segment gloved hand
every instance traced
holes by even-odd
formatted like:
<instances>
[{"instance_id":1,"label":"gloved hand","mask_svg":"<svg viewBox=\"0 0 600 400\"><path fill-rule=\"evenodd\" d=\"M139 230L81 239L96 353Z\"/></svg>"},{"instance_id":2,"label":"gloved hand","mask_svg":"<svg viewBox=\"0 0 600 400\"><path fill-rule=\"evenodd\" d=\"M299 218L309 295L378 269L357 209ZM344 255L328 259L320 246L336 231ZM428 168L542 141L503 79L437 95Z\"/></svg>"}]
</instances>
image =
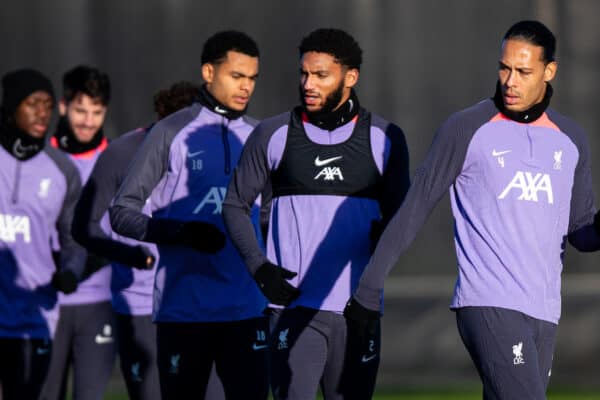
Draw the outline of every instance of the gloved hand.
<instances>
[{"instance_id":1,"label":"gloved hand","mask_svg":"<svg viewBox=\"0 0 600 400\"><path fill-rule=\"evenodd\" d=\"M206 253L214 254L224 248L226 241L226 236L214 225L209 223L198 221L189 221L184 223L179 231L176 235L176 241L179 244L190 247L198 251Z\"/></svg>"},{"instance_id":2,"label":"gloved hand","mask_svg":"<svg viewBox=\"0 0 600 400\"><path fill-rule=\"evenodd\" d=\"M62 270L54 273L51 280L51 285L57 290L67 294L73 293L77 288L78 283L76 277L72 271L66 270Z\"/></svg>"},{"instance_id":3,"label":"gloved hand","mask_svg":"<svg viewBox=\"0 0 600 400\"><path fill-rule=\"evenodd\" d=\"M362 341L366 338L374 336L376 333L380 318L380 311L372 310L366 308L353 298L350 298L344 309L343 314L346 319L349 332L347 333Z\"/></svg>"},{"instance_id":4,"label":"gloved hand","mask_svg":"<svg viewBox=\"0 0 600 400\"><path fill-rule=\"evenodd\" d=\"M265 297L273 304L287 306L300 294L299 290L286 281L291 279L298 274L282 267L266 262L260 266L254 274L254 278Z\"/></svg>"},{"instance_id":5,"label":"gloved hand","mask_svg":"<svg viewBox=\"0 0 600 400\"><path fill-rule=\"evenodd\" d=\"M137 269L146 270L151 270L154 266L156 260L154 255L152 253L147 247L142 245L134 246L135 251L134 256L130 265L132 267Z\"/></svg>"}]
</instances>

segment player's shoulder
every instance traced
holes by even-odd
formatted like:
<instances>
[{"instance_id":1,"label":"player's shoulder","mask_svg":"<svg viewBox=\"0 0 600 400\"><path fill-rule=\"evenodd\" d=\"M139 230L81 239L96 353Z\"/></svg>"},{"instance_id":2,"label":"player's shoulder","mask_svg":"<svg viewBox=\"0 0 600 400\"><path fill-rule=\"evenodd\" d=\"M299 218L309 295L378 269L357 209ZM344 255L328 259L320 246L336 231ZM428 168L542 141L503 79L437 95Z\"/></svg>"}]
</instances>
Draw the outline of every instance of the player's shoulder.
<instances>
[{"instance_id":1,"label":"player's shoulder","mask_svg":"<svg viewBox=\"0 0 600 400\"><path fill-rule=\"evenodd\" d=\"M146 139L153 146L164 147L168 148L179 133L186 129L187 126L202 117L201 112L203 108L199 103L193 103L192 105L183 108L156 122L150 129Z\"/></svg>"},{"instance_id":2,"label":"player's shoulder","mask_svg":"<svg viewBox=\"0 0 600 400\"><path fill-rule=\"evenodd\" d=\"M397 124L388 120L380 115L374 112L370 112L371 118L371 127L379 130L389 137L393 138L399 136L404 136L404 133L401 127Z\"/></svg>"},{"instance_id":3,"label":"player's shoulder","mask_svg":"<svg viewBox=\"0 0 600 400\"><path fill-rule=\"evenodd\" d=\"M465 126L471 125L480 126L492 119L492 118L500 112L496 107L492 99L489 98L482 100L475 104L455 112L449 116L445 123L456 125L457 124L461 124Z\"/></svg>"},{"instance_id":4,"label":"player's shoulder","mask_svg":"<svg viewBox=\"0 0 600 400\"><path fill-rule=\"evenodd\" d=\"M78 176L79 174L75 165L66 153L48 144L47 143L44 147L43 151L61 171L65 174L74 174Z\"/></svg>"},{"instance_id":5,"label":"player's shoulder","mask_svg":"<svg viewBox=\"0 0 600 400\"><path fill-rule=\"evenodd\" d=\"M288 111L283 113L264 119L258 123L258 124L254 129L251 135L254 139L262 141L267 140L277 131L283 127L289 126L291 112Z\"/></svg>"},{"instance_id":6,"label":"player's shoulder","mask_svg":"<svg viewBox=\"0 0 600 400\"><path fill-rule=\"evenodd\" d=\"M52 162L64 176L68 183L73 183L77 182L80 183L80 175L75 165L64 152L56 148L49 144L46 144L43 149L43 151L49 158Z\"/></svg>"},{"instance_id":7,"label":"player's shoulder","mask_svg":"<svg viewBox=\"0 0 600 400\"><path fill-rule=\"evenodd\" d=\"M149 128L137 128L137 129L127 132L112 140L104 152L99 157L97 162L101 162L103 160L112 160L123 157L130 159L142 143L147 134Z\"/></svg>"},{"instance_id":8,"label":"player's shoulder","mask_svg":"<svg viewBox=\"0 0 600 400\"><path fill-rule=\"evenodd\" d=\"M177 133L183 129L189 124L195 121L196 119L201 118L201 112L203 108L199 103L194 103L191 105L183 108L156 122L152 127L151 132L160 132L167 135Z\"/></svg>"},{"instance_id":9,"label":"player's shoulder","mask_svg":"<svg viewBox=\"0 0 600 400\"><path fill-rule=\"evenodd\" d=\"M256 130L260 130L266 132L273 132L284 126L288 125L290 120L291 111L287 111L277 115L264 119L257 124Z\"/></svg>"},{"instance_id":10,"label":"player's shoulder","mask_svg":"<svg viewBox=\"0 0 600 400\"><path fill-rule=\"evenodd\" d=\"M551 108L547 108L546 114L551 122L557 126L560 131L567 136L576 147L580 154L589 154L590 151L588 138L584 129L574 120L566 116Z\"/></svg>"},{"instance_id":11,"label":"player's shoulder","mask_svg":"<svg viewBox=\"0 0 600 400\"><path fill-rule=\"evenodd\" d=\"M282 128L287 128L290 120L290 111L288 111L262 120L255 127L250 134L246 142L245 147L254 151L260 149L267 149L271 140L276 132L280 132Z\"/></svg>"},{"instance_id":12,"label":"player's shoulder","mask_svg":"<svg viewBox=\"0 0 600 400\"><path fill-rule=\"evenodd\" d=\"M119 150L123 151L137 148L145 138L147 134L153 125L146 127L140 127L130 131L124 133L117 138L111 141L106 151L115 151Z\"/></svg>"},{"instance_id":13,"label":"player's shoulder","mask_svg":"<svg viewBox=\"0 0 600 400\"><path fill-rule=\"evenodd\" d=\"M254 128L260 123L260 120L257 119L247 115L243 115L242 117L242 121L246 124Z\"/></svg>"},{"instance_id":14,"label":"player's shoulder","mask_svg":"<svg viewBox=\"0 0 600 400\"><path fill-rule=\"evenodd\" d=\"M572 138L572 140L578 143L583 141L587 141L586 133L582 127L575 121L571 118L564 115L552 108L548 108L546 111L546 116L547 114L549 120L558 127L560 131L564 133L568 136Z\"/></svg>"},{"instance_id":15,"label":"player's shoulder","mask_svg":"<svg viewBox=\"0 0 600 400\"><path fill-rule=\"evenodd\" d=\"M453 113L443 122L438 131L438 136L447 136L452 137L461 136L465 138L470 138L481 127L493 119L499 112L492 99L487 98L473 105Z\"/></svg>"}]
</instances>

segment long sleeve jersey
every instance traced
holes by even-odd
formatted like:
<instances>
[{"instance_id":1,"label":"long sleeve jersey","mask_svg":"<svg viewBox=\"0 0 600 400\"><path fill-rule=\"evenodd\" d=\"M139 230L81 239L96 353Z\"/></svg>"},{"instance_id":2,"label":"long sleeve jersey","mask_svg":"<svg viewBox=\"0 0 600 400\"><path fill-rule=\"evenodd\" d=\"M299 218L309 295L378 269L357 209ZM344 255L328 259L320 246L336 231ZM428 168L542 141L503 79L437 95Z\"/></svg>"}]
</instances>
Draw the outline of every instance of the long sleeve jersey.
<instances>
[{"instance_id":1,"label":"long sleeve jersey","mask_svg":"<svg viewBox=\"0 0 600 400\"><path fill-rule=\"evenodd\" d=\"M72 305L95 303L109 300L111 297L110 287L111 275L111 270L109 265L103 265L100 269L96 269L101 266L95 266L92 270L90 260L96 260L94 255L88 254L85 273L83 277L83 281L78 285L76 292L67 295L59 292L59 304ZM80 153L68 153L59 149L73 164L79 172L82 184L86 183L97 160L101 153L106 149L108 142L106 138L104 138L96 148ZM50 141L52 146L59 148L56 137L54 135Z\"/></svg>"},{"instance_id":2,"label":"long sleeve jersey","mask_svg":"<svg viewBox=\"0 0 600 400\"><path fill-rule=\"evenodd\" d=\"M171 115L155 124L137 154L110 210L111 225L117 233L139 240L145 240L152 226L160 225L162 221L201 221L213 224L224 231L221 212L227 184L247 138L256 123L245 116L230 120L197 103ZM199 252L191 248L173 245L157 245L159 260L156 270L153 313L155 322L208 322L241 320L261 316L266 302L230 241L226 241L225 248L213 255ZM259 231L259 206L254 203L251 211L254 230ZM140 212L149 197L152 217Z\"/></svg>"},{"instance_id":3,"label":"long sleeve jersey","mask_svg":"<svg viewBox=\"0 0 600 400\"><path fill-rule=\"evenodd\" d=\"M586 136L578 125L550 108L538 119L530 123L519 123L509 119L499 112L492 100L488 99L453 115L439 129L425 160L416 173L407 198L390 223L360 281L355 297L362 304L371 309L379 309L377 293L383 286L385 278L402 253L409 245L444 192L449 189L455 225L454 238L458 264L458 275L451 307L488 306L517 310L535 318L557 323L560 316L561 301L560 290L563 252L566 238L579 250L590 251L600 248L600 240L591 225L595 212L591 182L590 157Z\"/></svg>"},{"instance_id":4,"label":"long sleeve jersey","mask_svg":"<svg viewBox=\"0 0 600 400\"><path fill-rule=\"evenodd\" d=\"M78 278L82 275L86 252L71 238L71 224L75 205L81 189L80 177L65 155L47 145L42 151L26 161L19 161L0 146L0 199L0 337L31 338L51 338L54 334L58 318L57 293L51 285L51 278L57 267L53 258L53 241L57 237L60 245L59 262L58 268L71 270Z\"/></svg>"},{"instance_id":5,"label":"long sleeve jersey","mask_svg":"<svg viewBox=\"0 0 600 400\"><path fill-rule=\"evenodd\" d=\"M224 204L224 215L229 232L252 274L267 260L299 274L289 282L300 290L300 295L289 307L301 306L326 311L341 312L350 294L355 288L370 255L370 237L373 221L387 221L399 206L409 186L408 154L404 134L399 127L363 109L353 120L331 131L324 130L312 124L297 109L263 121L254 131L245 148L230 184ZM261 249L251 228L247 214L256 196L266 188L273 193L266 253Z\"/></svg>"},{"instance_id":6,"label":"long sleeve jersey","mask_svg":"<svg viewBox=\"0 0 600 400\"><path fill-rule=\"evenodd\" d=\"M147 133L146 129L139 129L125 134L113 141L98 158L83 190L76 208L73 230L73 236L90 251L111 261L112 268L111 287L113 309L118 313L130 315L150 315L152 311L152 296L154 276L154 270L145 270L135 269L130 266L145 259L148 254L158 257L155 245L141 242L119 235L111 229L108 217L108 210L128 170L129 165L136 151L140 146ZM150 205L148 201L141 211L150 216Z\"/></svg>"}]
</instances>

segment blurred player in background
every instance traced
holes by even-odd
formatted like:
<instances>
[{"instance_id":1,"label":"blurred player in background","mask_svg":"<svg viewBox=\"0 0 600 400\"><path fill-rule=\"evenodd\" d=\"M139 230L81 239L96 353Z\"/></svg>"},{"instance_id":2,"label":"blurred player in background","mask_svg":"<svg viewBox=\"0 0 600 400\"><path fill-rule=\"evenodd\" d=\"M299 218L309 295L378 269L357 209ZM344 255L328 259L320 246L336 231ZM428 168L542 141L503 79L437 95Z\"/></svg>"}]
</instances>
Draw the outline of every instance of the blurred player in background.
<instances>
[{"instance_id":1,"label":"blurred player in background","mask_svg":"<svg viewBox=\"0 0 600 400\"><path fill-rule=\"evenodd\" d=\"M49 400L64 400L66 397L69 368L73 365L73 400L97 399L102 397L112 373L116 351L116 345L114 335L114 316L110 300L111 296L110 287L111 271L107 261L88 253L84 277L75 293L59 296L60 315L50 369L42 398ZM56 132L51 138L50 143L65 154L78 169L82 182L86 182L99 155L106 149L108 142L102 129L110 99L110 84L108 76L95 68L81 65L75 67L63 75L63 95L59 103L60 117Z\"/></svg>"},{"instance_id":2,"label":"blurred player in background","mask_svg":"<svg viewBox=\"0 0 600 400\"><path fill-rule=\"evenodd\" d=\"M83 270L86 252L71 239L71 226L73 211L81 189L80 177L76 169L63 154L47 145L45 137L53 111L54 93L50 80L36 70L22 69L4 75L2 79L2 102L0 112L0 230L0 382L3 400L37 400L50 364L50 358L56 347L52 342L58 319L57 289L67 293L74 291ZM57 235L61 251L53 258L52 239Z\"/></svg>"},{"instance_id":3,"label":"blurred player in background","mask_svg":"<svg viewBox=\"0 0 600 400\"><path fill-rule=\"evenodd\" d=\"M129 398L133 400L157 400L161 399L156 356L156 329L152 321L152 295L154 280L154 268L157 256L155 244L144 243L118 235L111 230L108 219L108 209L128 170L129 165L139 147L154 124L125 134L110 143L106 151L100 155L84 188L76 209L73 230L73 234L76 240L85 246L88 251L109 259L112 263L112 304L116 313L118 350L121 368L127 387ZM187 82L179 82L166 89L157 92L154 97L154 108L159 120L193 103L199 95L199 88ZM150 203L146 203L143 208L143 212L149 215Z\"/></svg>"}]
</instances>

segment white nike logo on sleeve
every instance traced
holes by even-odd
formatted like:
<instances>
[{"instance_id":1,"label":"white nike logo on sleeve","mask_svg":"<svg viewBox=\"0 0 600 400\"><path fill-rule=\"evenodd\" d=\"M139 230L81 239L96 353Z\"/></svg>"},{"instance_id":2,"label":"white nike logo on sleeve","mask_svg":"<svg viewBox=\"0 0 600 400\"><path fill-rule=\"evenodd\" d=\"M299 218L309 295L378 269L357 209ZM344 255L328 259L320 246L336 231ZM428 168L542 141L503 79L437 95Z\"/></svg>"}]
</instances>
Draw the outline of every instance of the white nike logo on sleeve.
<instances>
[{"instance_id":1,"label":"white nike logo on sleeve","mask_svg":"<svg viewBox=\"0 0 600 400\"><path fill-rule=\"evenodd\" d=\"M494 149L492 152L492 156L495 157L497 157L511 152L513 150L497 151Z\"/></svg>"}]
</instances>

